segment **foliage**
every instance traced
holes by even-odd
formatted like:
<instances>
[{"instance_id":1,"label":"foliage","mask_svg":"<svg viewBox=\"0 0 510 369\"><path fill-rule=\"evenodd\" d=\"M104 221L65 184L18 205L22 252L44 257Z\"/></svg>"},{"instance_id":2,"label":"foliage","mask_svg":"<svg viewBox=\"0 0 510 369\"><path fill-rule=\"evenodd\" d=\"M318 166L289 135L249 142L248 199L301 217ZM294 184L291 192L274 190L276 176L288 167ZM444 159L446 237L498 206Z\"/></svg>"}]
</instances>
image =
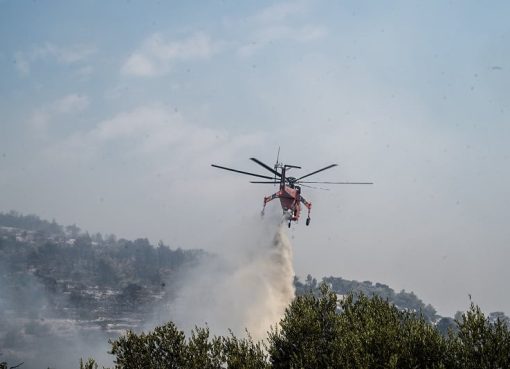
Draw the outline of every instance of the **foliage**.
<instances>
[{"instance_id":1,"label":"foliage","mask_svg":"<svg viewBox=\"0 0 510 369\"><path fill-rule=\"evenodd\" d=\"M210 334L208 328L196 328L191 333L191 337L188 342L186 353L186 358L187 368L194 369L215 369L222 368L223 356L221 340L216 338L212 340L210 338Z\"/></svg>"},{"instance_id":2,"label":"foliage","mask_svg":"<svg viewBox=\"0 0 510 369\"><path fill-rule=\"evenodd\" d=\"M119 309L132 312L163 292L170 295L175 287L170 283L181 269L188 267L205 254L199 250L172 249L160 242L156 248L148 240L143 238L133 241L118 239L114 236L103 237L100 233L91 236L74 225L63 227L54 221L49 222L34 215L22 215L12 211L8 213L0 213L0 283L12 298L9 303L20 300L13 308L17 310L17 306L34 306L25 302L40 297L46 301L36 301L44 305L49 301L51 305L70 311L69 308L79 310L80 314L96 310L104 310L99 305L103 303L107 307L114 306L117 314ZM42 286L42 290L50 293L24 294L27 285ZM109 301L99 301L89 292L95 289L109 292L103 294ZM0 308L3 302L0 295ZM64 299L67 294L70 298Z\"/></svg>"},{"instance_id":3,"label":"foliage","mask_svg":"<svg viewBox=\"0 0 510 369\"><path fill-rule=\"evenodd\" d=\"M0 225L10 227L33 231L40 231L42 232L62 234L63 232L63 227L59 225L53 219L52 222L40 219L37 215L23 215L15 211L11 211L7 213L0 213Z\"/></svg>"},{"instance_id":4,"label":"foliage","mask_svg":"<svg viewBox=\"0 0 510 369\"><path fill-rule=\"evenodd\" d=\"M387 285L380 283L373 283L370 281L359 282L354 280L347 280L340 277L324 277L321 283L326 283L331 287L332 291L340 295L347 295L351 293L355 295L362 294L368 296L378 296L392 303L399 309L418 313L421 313L428 322L433 322L440 319L436 311L430 304L426 305L412 292L407 292L403 290L397 293ZM295 279L296 294L301 295L311 292L317 296L320 295L319 287L320 283L309 274L304 283L300 282L298 278Z\"/></svg>"},{"instance_id":5,"label":"foliage","mask_svg":"<svg viewBox=\"0 0 510 369\"><path fill-rule=\"evenodd\" d=\"M461 319L457 320L458 328L457 334L450 334L450 349L453 355L452 363L455 367L469 369L510 368L510 332L505 320L497 318L495 322L491 323L490 319L485 317L480 308L471 303L470 309L462 315Z\"/></svg>"},{"instance_id":6,"label":"foliage","mask_svg":"<svg viewBox=\"0 0 510 369\"><path fill-rule=\"evenodd\" d=\"M284 318L280 321L280 328L273 329L269 335L269 350L270 360L273 368L327 368L334 354L334 341L338 334L338 326L339 316L336 312L337 300L335 293L325 293L320 299L310 293L296 298L286 310Z\"/></svg>"},{"instance_id":7,"label":"foliage","mask_svg":"<svg viewBox=\"0 0 510 369\"><path fill-rule=\"evenodd\" d=\"M156 328L153 332L137 334L130 331L116 340L111 342L112 348L111 353L116 356L115 369L155 368L168 369L219 369L227 367L234 369L258 369L267 367L266 355L260 343L254 343L250 337L239 339L232 334L226 337L215 337L211 338L208 328L195 328L192 332L191 336L187 341L183 332L177 329L175 325L171 322Z\"/></svg>"},{"instance_id":8,"label":"foliage","mask_svg":"<svg viewBox=\"0 0 510 369\"><path fill-rule=\"evenodd\" d=\"M83 359L80 359L80 369L96 369L98 368L98 364L96 363L94 359L90 358L85 362L84 363Z\"/></svg>"},{"instance_id":9,"label":"foliage","mask_svg":"<svg viewBox=\"0 0 510 369\"><path fill-rule=\"evenodd\" d=\"M254 343L251 337L239 339L231 333L230 337L222 337L221 340L224 362L227 366L226 367L230 369L260 369L269 368L267 360L266 354L260 342Z\"/></svg>"},{"instance_id":10,"label":"foliage","mask_svg":"<svg viewBox=\"0 0 510 369\"><path fill-rule=\"evenodd\" d=\"M352 294L339 302L336 295L323 284L320 297L310 294L299 296L292 302L280 324L280 329L272 331L269 336L269 348L270 358L273 368L435 368L440 368L445 358L446 340L430 325L422 318L410 313L400 311L386 301L378 297L369 298L361 294L355 300Z\"/></svg>"},{"instance_id":11,"label":"foliage","mask_svg":"<svg viewBox=\"0 0 510 369\"><path fill-rule=\"evenodd\" d=\"M152 368L182 368L186 360L185 340L185 336L183 332L178 330L174 324L171 322L163 326L157 327L153 332L137 334L129 330L127 334L112 342L112 346L111 353L116 356L115 368L129 369L133 369L145 367Z\"/></svg>"},{"instance_id":12,"label":"foliage","mask_svg":"<svg viewBox=\"0 0 510 369\"><path fill-rule=\"evenodd\" d=\"M399 309L381 297L350 294L341 299L325 284L321 283L318 294L310 293L297 296L287 309L279 325L271 330L266 344L254 343L248 333L247 338L237 338L232 332L226 337L211 337L208 328L194 328L189 339L171 322L148 333L136 334L130 331L112 343L111 353L116 356L115 369L153 368L212 369L229 368L295 369L376 368L423 369L444 368L460 369L483 368L510 368L510 331L505 321L498 319L494 322L484 316L479 307L474 305L456 321L457 329L444 336L421 315ZM80 369L93 369L91 360Z\"/></svg>"}]
</instances>

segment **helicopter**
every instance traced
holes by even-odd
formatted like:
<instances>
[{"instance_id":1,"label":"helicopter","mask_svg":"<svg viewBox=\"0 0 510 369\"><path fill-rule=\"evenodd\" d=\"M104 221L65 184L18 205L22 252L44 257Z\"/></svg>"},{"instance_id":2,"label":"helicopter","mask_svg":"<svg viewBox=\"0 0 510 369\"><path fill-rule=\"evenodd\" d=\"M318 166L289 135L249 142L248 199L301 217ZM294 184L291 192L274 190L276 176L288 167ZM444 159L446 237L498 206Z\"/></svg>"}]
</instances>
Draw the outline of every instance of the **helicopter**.
<instances>
[{"instance_id":1,"label":"helicopter","mask_svg":"<svg viewBox=\"0 0 510 369\"><path fill-rule=\"evenodd\" d=\"M314 189L329 190L327 189L310 186L310 184L342 184L363 185L374 184L371 182L339 182L317 181L304 181L304 179L323 171L336 167L339 164L332 164L297 178L292 176L288 176L288 171L292 169L301 169L300 166L279 163L279 149L277 159L273 168L254 157L249 159L269 171L273 176L258 174L239 170L213 164L211 166L217 168L264 179L267 181L250 181L250 183L257 184L268 184L279 185L279 191L269 196L264 197L263 206L261 215L264 215L266 205L271 201L278 198L280 201L284 216L288 221L288 226L290 229L292 221L296 222L299 220L301 209L301 203L305 206L307 210L306 226L309 226L311 220L310 213L312 207L312 203L306 200L301 193L301 187L313 188Z\"/></svg>"}]
</instances>

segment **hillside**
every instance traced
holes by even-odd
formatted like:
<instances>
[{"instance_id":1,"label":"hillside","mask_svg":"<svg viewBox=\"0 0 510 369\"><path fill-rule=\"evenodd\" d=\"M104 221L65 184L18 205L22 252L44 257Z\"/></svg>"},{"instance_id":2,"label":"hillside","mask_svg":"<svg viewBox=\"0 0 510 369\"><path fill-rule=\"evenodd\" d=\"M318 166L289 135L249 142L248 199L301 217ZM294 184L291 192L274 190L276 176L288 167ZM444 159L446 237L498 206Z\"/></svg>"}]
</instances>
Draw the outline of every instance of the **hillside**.
<instances>
[{"instance_id":1,"label":"hillside","mask_svg":"<svg viewBox=\"0 0 510 369\"><path fill-rule=\"evenodd\" d=\"M38 302L38 306L49 305L60 314L77 319L113 317L128 313L142 312L152 301L175 293L175 283L179 270L188 269L200 258L209 256L202 250L172 249L161 242L153 246L145 237L134 240L119 239L114 235L90 234L75 225L63 226L54 221L44 220L35 215L23 215L11 210L9 213L0 213L0 277L2 281L3 296L17 296L12 302L0 297L3 311L7 311L14 306L19 311L34 305L27 302L22 288L33 282L44 288L46 303ZM353 291L370 296L376 295L388 300L399 309L422 313L429 322L438 322L441 318L432 305L426 304L413 293L404 291L396 292L386 284L368 281L358 282L330 276L322 278L322 282L328 283L336 294L345 295ZM309 274L304 282L295 277L296 294L319 290L319 282ZM492 316L502 316L502 312L494 312ZM44 297L37 294L29 299Z\"/></svg>"},{"instance_id":2,"label":"hillside","mask_svg":"<svg viewBox=\"0 0 510 369\"><path fill-rule=\"evenodd\" d=\"M38 315L54 315L63 318L95 320L110 329L109 321L123 316L143 313L150 309L151 302L172 294L175 288L171 283L181 268L187 268L206 253L199 250L173 250L162 243L156 246L151 245L147 239L138 239L133 241L118 239L112 235L104 237L100 233L91 236L74 225L63 227L54 221L49 222L32 215L24 216L13 212L6 214L0 214L0 274L2 292L0 299L3 315L13 311L17 314L29 313Z\"/></svg>"}]
</instances>

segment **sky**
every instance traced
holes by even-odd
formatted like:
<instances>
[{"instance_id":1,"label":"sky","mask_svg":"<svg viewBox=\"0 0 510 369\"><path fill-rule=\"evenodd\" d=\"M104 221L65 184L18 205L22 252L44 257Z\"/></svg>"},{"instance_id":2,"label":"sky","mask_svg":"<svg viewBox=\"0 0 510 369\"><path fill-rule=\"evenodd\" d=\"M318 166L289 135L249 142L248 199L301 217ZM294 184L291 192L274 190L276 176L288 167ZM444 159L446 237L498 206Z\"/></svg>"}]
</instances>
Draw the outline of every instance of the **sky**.
<instances>
[{"instance_id":1,"label":"sky","mask_svg":"<svg viewBox=\"0 0 510 369\"><path fill-rule=\"evenodd\" d=\"M257 220L263 198L276 190L272 186L248 184L250 178L211 168L210 163L263 173L249 158L256 157L272 166L279 146L283 162L302 166L302 175L335 162L340 165L313 178L323 181L374 181L374 186L337 186L327 191L307 189L302 193L313 205L310 227L301 222L290 229L296 275L331 276L385 283L397 290L413 291L445 316L468 308L469 296L486 311L510 311L508 290L510 250L509 198L510 178L510 27L508 2L446 1L255 1L178 2L174 1L0 1L0 211L17 210L85 229L131 239L144 237L176 247L221 251L231 234ZM280 211L276 201L267 208Z\"/></svg>"}]
</instances>

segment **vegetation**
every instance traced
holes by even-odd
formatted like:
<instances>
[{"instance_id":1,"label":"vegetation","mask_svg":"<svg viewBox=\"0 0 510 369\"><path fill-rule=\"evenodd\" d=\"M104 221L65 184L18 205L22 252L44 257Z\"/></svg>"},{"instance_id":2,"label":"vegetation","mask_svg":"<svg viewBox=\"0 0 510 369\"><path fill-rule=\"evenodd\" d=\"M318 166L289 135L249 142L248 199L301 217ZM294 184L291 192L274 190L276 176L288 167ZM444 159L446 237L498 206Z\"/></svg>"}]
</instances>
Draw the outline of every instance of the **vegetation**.
<instances>
[{"instance_id":1,"label":"vegetation","mask_svg":"<svg viewBox=\"0 0 510 369\"><path fill-rule=\"evenodd\" d=\"M373 283L370 281L359 282L354 280L347 280L340 277L333 277L331 276L322 278L322 282L328 284L335 293L341 295L346 295L351 294L357 295L362 294L368 296L378 296L390 302L401 310L413 312L419 312L428 322L432 323L437 321L441 318L437 313L433 306L429 304L425 305L413 292L406 292L404 289L397 293L387 285L380 283ZM320 294L319 287L320 283L309 274L304 283L300 282L297 278L295 280L296 294L301 295L310 292L316 295Z\"/></svg>"},{"instance_id":2,"label":"vegetation","mask_svg":"<svg viewBox=\"0 0 510 369\"><path fill-rule=\"evenodd\" d=\"M130 283L145 285L156 285L164 282L166 276L186 263L192 262L205 253L199 250L191 250L185 251L181 249L172 250L161 242L155 248L145 237L132 241L122 239L118 240L113 234L105 237L98 233L91 236L88 232L83 232L75 225L64 227L54 221L50 222L40 219L34 215L24 216L12 211L6 214L0 213L0 255L12 269L21 270L35 269L37 274L41 278L77 280L86 284L106 286L118 286L120 281L125 287Z\"/></svg>"},{"instance_id":3,"label":"vegetation","mask_svg":"<svg viewBox=\"0 0 510 369\"><path fill-rule=\"evenodd\" d=\"M171 322L146 333L130 331L111 342L110 352L115 358L115 369L143 368L289 368L454 368L510 368L510 320L501 311L486 315L473 303L466 313L458 313L454 318L440 318L433 307L425 304L412 292L396 292L385 284L351 281L336 277L325 277L320 284L311 275L303 282L295 279L296 297L287 309L280 323L269 332L266 342L254 342L249 336L240 338L231 333L225 337L212 336L207 328L196 327L188 337ZM54 314L60 317L70 313L73 319L91 319L101 316L129 314L148 302L147 298L172 293L172 277L181 268L186 268L206 253L198 250L173 250L161 243L153 247L146 238L132 241L99 234L91 235L74 225L66 227L40 219L33 215L25 216L11 212L0 216L0 327L9 327L13 316L23 316L20 312L27 308L25 323L20 328L0 331L0 345L8 348L13 345L24 347L23 335L43 337L48 334L41 310L43 306L51 306ZM97 369L96 361L91 359L80 362L80 369ZM73 315L69 305L82 309L78 315ZM0 369L10 368L5 362L0 362ZM100 293L99 289L116 293Z\"/></svg>"},{"instance_id":4,"label":"vegetation","mask_svg":"<svg viewBox=\"0 0 510 369\"><path fill-rule=\"evenodd\" d=\"M163 326L156 328L153 332L138 334L130 332L111 343L112 347L111 353L116 356L115 368L134 369L146 367L151 368L188 369L212 369L217 368L262 369L268 366L266 355L261 343L254 343L250 337L239 339L232 334L226 337L211 337L208 328L194 328L190 338L186 339L184 333L176 328L174 324L170 322Z\"/></svg>"},{"instance_id":5,"label":"vegetation","mask_svg":"<svg viewBox=\"0 0 510 369\"><path fill-rule=\"evenodd\" d=\"M0 308L15 310L30 308L35 305L50 306L60 314L66 312L76 317L90 319L100 317L92 312L108 313L113 316L118 316L120 312L131 312L147 305L162 294L171 296L175 287L171 284L180 269L188 267L206 254L200 250L171 249L161 242L155 247L145 237L135 240L117 239L114 235L104 236L99 233L91 235L74 225L65 227L58 224L54 221L49 222L34 215L22 215L12 211L8 213L0 213L0 281L4 296L10 296L9 300L0 296Z\"/></svg>"},{"instance_id":6,"label":"vegetation","mask_svg":"<svg viewBox=\"0 0 510 369\"><path fill-rule=\"evenodd\" d=\"M498 318L493 322L491 318L486 318L479 307L471 303L470 309L463 314L458 324L458 330L455 335L451 334L449 338L449 346L453 354L453 364L458 368L474 369L505 368L510 368L510 331L507 322Z\"/></svg>"},{"instance_id":7,"label":"vegetation","mask_svg":"<svg viewBox=\"0 0 510 369\"><path fill-rule=\"evenodd\" d=\"M445 337L421 315L400 310L386 300L376 296L370 297L360 294L356 298L351 294L340 300L326 284L321 284L319 297L311 293L299 296L290 304L278 326L272 329L265 344L252 342L251 337L239 339L232 334L227 337L211 337L208 328L195 328L189 339L171 322L148 333L137 334L130 331L111 343L116 369L143 368L233 368L317 369L330 368L375 368L450 368L455 369L484 368L510 368L510 329L499 319L492 323L474 303L457 323L459 329ZM94 361L89 359L88 367L92 368Z\"/></svg>"}]
</instances>

